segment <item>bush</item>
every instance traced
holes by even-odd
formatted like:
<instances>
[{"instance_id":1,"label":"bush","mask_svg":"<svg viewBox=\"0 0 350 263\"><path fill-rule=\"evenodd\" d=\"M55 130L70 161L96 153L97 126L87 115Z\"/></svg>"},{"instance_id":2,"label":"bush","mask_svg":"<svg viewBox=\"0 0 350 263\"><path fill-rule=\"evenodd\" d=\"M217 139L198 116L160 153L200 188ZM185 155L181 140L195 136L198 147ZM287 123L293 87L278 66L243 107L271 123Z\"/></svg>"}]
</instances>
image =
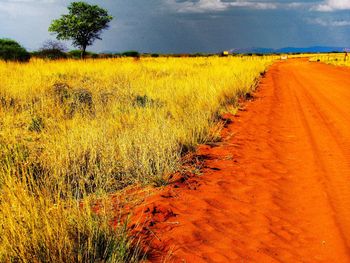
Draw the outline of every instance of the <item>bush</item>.
<instances>
[{"instance_id":1,"label":"bush","mask_svg":"<svg viewBox=\"0 0 350 263\"><path fill-rule=\"evenodd\" d=\"M85 114L92 116L94 115L94 106L92 93L88 90L83 88L77 89L71 89L67 84L63 83L56 83L53 87L53 91L54 99L56 103L59 107L63 108L64 112L67 117L72 118L76 113Z\"/></svg>"},{"instance_id":2,"label":"bush","mask_svg":"<svg viewBox=\"0 0 350 263\"><path fill-rule=\"evenodd\" d=\"M140 53L136 51L125 51L127 52L123 52L122 55L128 57L140 57Z\"/></svg>"},{"instance_id":3,"label":"bush","mask_svg":"<svg viewBox=\"0 0 350 263\"><path fill-rule=\"evenodd\" d=\"M105 53L100 53L102 54L97 54L97 58L113 58L113 54Z\"/></svg>"},{"instance_id":4,"label":"bush","mask_svg":"<svg viewBox=\"0 0 350 263\"><path fill-rule=\"evenodd\" d=\"M91 56L91 58L95 59L99 58L99 54L93 53Z\"/></svg>"},{"instance_id":5,"label":"bush","mask_svg":"<svg viewBox=\"0 0 350 263\"><path fill-rule=\"evenodd\" d=\"M30 54L19 44L16 41L8 39L0 39L0 59L2 59L6 61L18 61L25 62L29 61L30 57Z\"/></svg>"},{"instance_id":6,"label":"bush","mask_svg":"<svg viewBox=\"0 0 350 263\"><path fill-rule=\"evenodd\" d=\"M31 121L30 126L29 124L28 130L34 132L41 132L41 131L44 127L43 119L40 117L34 116Z\"/></svg>"},{"instance_id":7,"label":"bush","mask_svg":"<svg viewBox=\"0 0 350 263\"><path fill-rule=\"evenodd\" d=\"M81 59L81 50L72 50L68 52L68 56L71 58L76 59ZM98 58L99 56L98 54L91 52L86 51L85 56L87 58Z\"/></svg>"},{"instance_id":8,"label":"bush","mask_svg":"<svg viewBox=\"0 0 350 263\"><path fill-rule=\"evenodd\" d=\"M43 45L37 53L36 51L36 56L43 58L50 59L62 59L67 58L67 54L65 53L67 49L66 46L62 43L58 41L54 40L48 40L44 42Z\"/></svg>"},{"instance_id":9,"label":"bush","mask_svg":"<svg viewBox=\"0 0 350 263\"><path fill-rule=\"evenodd\" d=\"M67 58L67 54L64 52L67 50L66 46L62 43L58 41L52 40L48 40L44 42L42 48L41 46L40 50L32 53L33 56L46 59L62 59Z\"/></svg>"},{"instance_id":10,"label":"bush","mask_svg":"<svg viewBox=\"0 0 350 263\"><path fill-rule=\"evenodd\" d=\"M35 52L32 53L33 56L41 58L50 59L54 60L57 59L62 59L67 58L67 54L59 50L55 49L45 49L47 50L42 50Z\"/></svg>"},{"instance_id":11,"label":"bush","mask_svg":"<svg viewBox=\"0 0 350 263\"><path fill-rule=\"evenodd\" d=\"M208 55L204 53L199 53L201 52L197 53L191 54L188 56L193 57L205 57Z\"/></svg>"},{"instance_id":12,"label":"bush","mask_svg":"<svg viewBox=\"0 0 350 263\"><path fill-rule=\"evenodd\" d=\"M72 50L68 52L68 56L71 58L80 59L81 57L81 51L79 50Z\"/></svg>"},{"instance_id":13,"label":"bush","mask_svg":"<svg viewBox=\"0 0 350 263\"><path fill-rule=\"evenodd\" d=\"M134 104L133 102L134 107L139 107L143 108L148 107L160 107L164 106L164 103L157 99L153 99L147 96L148 95L144 95L142 96L138 95L135 97Z\"/></svg>"}]
</instances>

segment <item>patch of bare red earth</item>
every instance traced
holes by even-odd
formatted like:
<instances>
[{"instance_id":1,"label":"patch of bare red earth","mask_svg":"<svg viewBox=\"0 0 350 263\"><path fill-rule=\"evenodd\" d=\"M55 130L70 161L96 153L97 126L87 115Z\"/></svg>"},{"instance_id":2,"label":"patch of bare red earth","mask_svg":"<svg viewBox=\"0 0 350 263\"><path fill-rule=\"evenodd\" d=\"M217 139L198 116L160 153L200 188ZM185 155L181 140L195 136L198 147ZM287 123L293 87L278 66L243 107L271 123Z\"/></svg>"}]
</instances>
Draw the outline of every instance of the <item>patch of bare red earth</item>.
<instances>
[{"instance_id":1,"label":"patch of bare red earth","mask_svg":"<svg viewBox=\"0 0 350 263\"><path fill-rule=\"evenodd\" d=\"M150 247L148 260L154 262L350 262L350 70L302 60L291 60L287 62L276 62L262 80L254 99L245 103L244 109L236 116L226 115L230 122L223 131L223 141L217 145L201 145L197 154L205 160L201 175L191 175L188 180L174 183L149 198L136 210L135 221L141 222L142 228L137 228L147 239L147 243Z\"/></svg>"}]
</instances>

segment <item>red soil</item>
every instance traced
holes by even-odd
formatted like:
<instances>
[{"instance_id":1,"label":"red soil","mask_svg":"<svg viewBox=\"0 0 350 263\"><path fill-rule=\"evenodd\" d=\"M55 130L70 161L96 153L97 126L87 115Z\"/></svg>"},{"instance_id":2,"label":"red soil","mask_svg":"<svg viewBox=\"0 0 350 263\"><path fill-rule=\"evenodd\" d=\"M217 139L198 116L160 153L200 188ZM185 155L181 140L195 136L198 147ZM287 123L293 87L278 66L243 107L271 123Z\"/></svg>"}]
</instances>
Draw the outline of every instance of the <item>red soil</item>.
<instances>
[{"instance_id":1,"label":"red soil","mask_svg":"<svg viewBox=\"0 0 350 263\"><path fill-rule=\"evenodd\" d=\"M136 216L144 226L143 233L147 235L151 248L149 260L153 262L344 262L350 262L350 70L302 60L292 60L274 64L263 79L254 99L245 103L245 109L239 112L238 116L225 116L231 121L223 131L223 142L214 146L199 146L198 155L204 158L204 167L201 175L193 175L188 180L170 185L152 197L147 199L144 206L138 208Z\"/></svg>"}]
</instances>

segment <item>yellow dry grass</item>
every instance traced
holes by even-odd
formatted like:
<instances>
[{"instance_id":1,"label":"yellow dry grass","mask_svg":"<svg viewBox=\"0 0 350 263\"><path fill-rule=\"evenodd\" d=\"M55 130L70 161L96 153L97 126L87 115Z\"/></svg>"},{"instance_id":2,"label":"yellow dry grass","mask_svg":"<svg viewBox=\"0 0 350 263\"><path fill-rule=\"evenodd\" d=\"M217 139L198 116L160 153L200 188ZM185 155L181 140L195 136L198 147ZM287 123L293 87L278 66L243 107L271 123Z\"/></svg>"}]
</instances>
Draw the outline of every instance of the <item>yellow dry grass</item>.
<instances>
[{"instance_id":1,"label":"yellow dry grass","mask_svg":"<svg viewBox=\"0 0 350 263\"><path fill-rule=\"evenodd\" d=\"M316 61L322 62L333 65L342 66L350 66L350 55L349 53L347 57L345 57L345 53L331 53L327 54L315 54L310 57L310 61L313 62L318 62Z\"/></svg>"},{"instance_id":2,"label":"yellow dry grass","mask_svg":"<svg viewBox=\"0 0 350 263\"><path fill-rule=\"evenodd\" d=\"M58 61L33 60L27 64L0 62L0 261L43 262L94 262L99 260L109 262L134 261L137 253L131 250L131 244L124 226L110 229L108 213L100 212L98 216L91 211L89 203L96 198L121 189L131 184L149 184L160 185L166 182L167 176L181 167L181 156L184 152L193 150L198 144L218 139L220 129L219 116L222 112L235 110L238 97L250 92L255 88L258 79L272 61L273 57L233 57L225 58L214 57L210 58L178 58L112 59L77 61L72 60Z\"/></svg>"}]
</instances>

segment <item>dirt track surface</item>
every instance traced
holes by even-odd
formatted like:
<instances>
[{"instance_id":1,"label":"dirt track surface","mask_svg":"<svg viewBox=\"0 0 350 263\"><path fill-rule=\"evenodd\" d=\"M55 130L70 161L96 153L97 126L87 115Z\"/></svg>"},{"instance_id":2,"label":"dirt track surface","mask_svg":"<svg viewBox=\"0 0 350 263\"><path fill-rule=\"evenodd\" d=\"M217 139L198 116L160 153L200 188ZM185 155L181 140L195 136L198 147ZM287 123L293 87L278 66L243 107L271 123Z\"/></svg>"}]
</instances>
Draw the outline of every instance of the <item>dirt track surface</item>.
<instances>
[{"instance_id":1,"label":"dirt track surface","mask_svg":"<svg viewBox=\"0 0 350 263\"><path fill-rule=\"evenodd\" d=\"M270 68L253 100L246 103L243 111L237 117L227 116L232 122L223 130L224 142L214 146L201 146L197 153L204 158L204 167L200 176L193 176L188 181L169 186L160 193L149 199L142 213L145 218L152 249L150 261L159 262L335 262L350 262L350 70L301 60L292 60L285 62L277 62Z\"/></svg>"}]
</instances>

